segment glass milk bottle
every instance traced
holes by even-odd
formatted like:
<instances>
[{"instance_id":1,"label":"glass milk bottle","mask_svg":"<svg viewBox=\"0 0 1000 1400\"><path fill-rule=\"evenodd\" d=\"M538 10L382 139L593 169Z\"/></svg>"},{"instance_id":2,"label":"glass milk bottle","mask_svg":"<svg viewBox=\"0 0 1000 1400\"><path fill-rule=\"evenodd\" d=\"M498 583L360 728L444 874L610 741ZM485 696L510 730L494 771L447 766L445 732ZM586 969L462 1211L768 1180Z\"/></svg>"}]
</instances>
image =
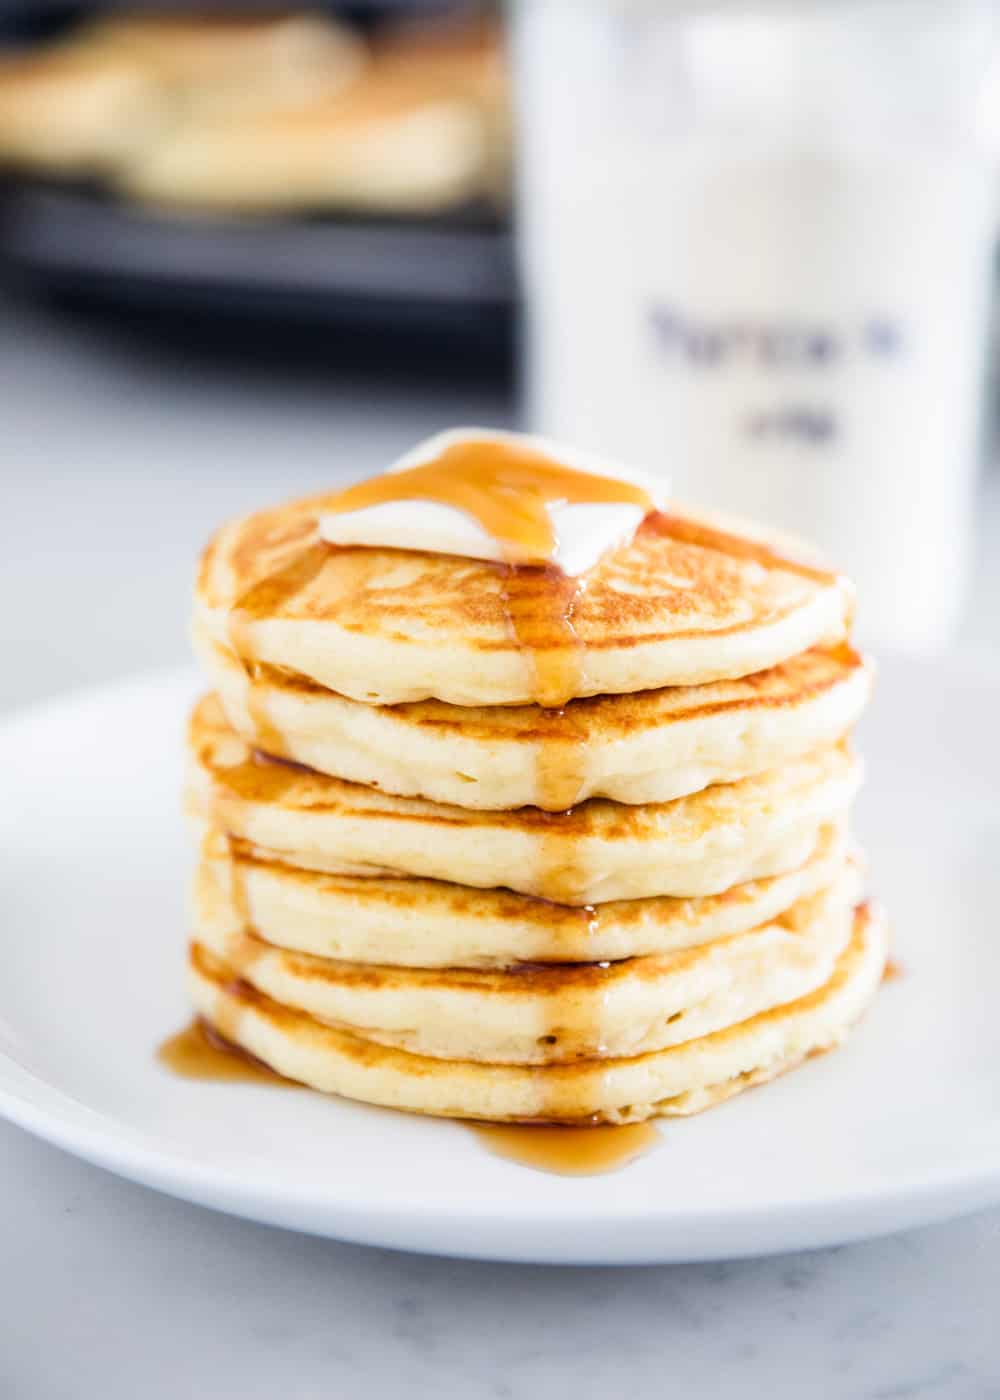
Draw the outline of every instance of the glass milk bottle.
<instances>
[{"instance_id":1,"label":"glass milk bottle","mask_svg":"<svg viewBox=\"0 0 1000 1400\"><path fill-rule=\"evenodd\" d=\"M993 171L983 148L995 12L989 0L717 0L717 4L641 0L520 0L515 31L521 136L520 243L527 308L527 392L534 429L669 475L677 497L811 536L859 583L861 636L913 649L934 646L949 636L961 605L974 485L994 219Z\"/></svg>"}]
</instances>

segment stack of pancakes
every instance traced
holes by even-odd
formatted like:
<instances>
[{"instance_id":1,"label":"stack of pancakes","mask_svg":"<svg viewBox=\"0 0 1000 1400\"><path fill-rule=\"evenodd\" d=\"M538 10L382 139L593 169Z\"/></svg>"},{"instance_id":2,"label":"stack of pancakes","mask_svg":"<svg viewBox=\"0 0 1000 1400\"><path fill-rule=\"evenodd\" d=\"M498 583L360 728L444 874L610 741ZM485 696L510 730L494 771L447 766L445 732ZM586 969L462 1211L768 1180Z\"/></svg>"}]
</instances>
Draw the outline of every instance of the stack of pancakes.
<instances>
[{"instance_id":1,"label":"stack of pancakes","mask_svg":"<svg viewBox=\"0 0 1000 1400\"><path fill-rule=\"evenodd\" d=\"M847 643L853 595L845 579L689 512L649 516L633 539L575 584L553 572L406 551L326 545L317 535L319 498L264 511L223 528L206 550L196 591L195 644L214 688L191 718L188 805L201 830L190 984L197 1011L222 1036L288 1076L322 1090L394 1108L470 1119L623 1122L700 1110L838 1043L871 1000L883 972L886 940L879 914L861 900L862 874L848 835L848 813L861 778L847 735L870 695L870 669Z\"/></svg>"},{"instance_id":2,"label":"stack of pancakes","mask_svg":"<svg viewBox=\"0 0 1000 1400\"><path fill-rule=\"evenodd\" d=\"M475 16L391 26L371 40L329 17L307 13L245 14L106 14L34 49L0 51L0 164L48 176L96 178L133 200L167 208L236 213L267 213L351 209L398 214L434 212L474 200L504 200L507 187L510 143L506 75L499 27Z\"/></svg>"},{"instance_id":3,"label":"stack of pancakes","mask_svg":"<svg viewBox=\"0 0 1000 1400\"><path fill-rule=\"evenodd\" d=\"M349 29L316 15L212 15L106 14L91 20L51 42L33 48L0 50L0 162L50 176L118 176L179 130L220 120L245 120L278 104L306 101L351 83L364 64L361 46Z\"/></svg>"},{"instance_id":4,"label":"stack of pancakes","mask_svg":"<svg viewBox=\"0 0 1000 1400\"><path fill-rule=\"evenodd\" d=\"M220 104L207 120L200 111L122 164L114 181L119 192L139 202L167 208L251 214L351 209L384 214L427 214L477 200L504 203L509 182L510 138L505 64L498 28L474 20L443 23L412 22L364 44L352 34L352 72L341 62L328 83L255 102L253 110Z\"/></svg>"}]
</instances>

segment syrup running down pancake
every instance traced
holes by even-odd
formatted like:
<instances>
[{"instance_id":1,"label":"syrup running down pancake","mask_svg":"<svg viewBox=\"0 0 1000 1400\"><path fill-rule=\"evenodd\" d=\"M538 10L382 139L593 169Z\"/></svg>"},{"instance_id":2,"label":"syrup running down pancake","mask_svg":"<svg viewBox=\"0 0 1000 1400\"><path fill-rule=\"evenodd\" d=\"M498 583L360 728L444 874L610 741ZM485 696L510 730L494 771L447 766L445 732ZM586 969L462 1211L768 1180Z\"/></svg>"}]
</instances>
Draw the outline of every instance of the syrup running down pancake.
<instances>
[{"instance_id":1,"label":"syrup running down pancake","mask_svg":"<svg viewBox=\"0 0 1000 1400\"><path fill-rule=\"evenodd\" d=\"M660 955L696 947L746 931L783 916L793 905L833 883L843 869L847 854L846 832L833 823L823 828L803 864L783 874L734 886L716 896L685 899L668 897L614 901L599 905L567 906L501 889L477 889L459 884L405 877L333 876L266 858L245 843L209 829L204 837L195 892L211 887L212 923L228 938L251 934L277 947L340 961L414 968L504 968L523 963L581 963ZM204 917L197 897L199 922Z\"/></svg>"},{"instance_id":2,"label":"syrup running down pancake","mask_svg":"<svg viewBox=\"0 0 1000 1400\"><path fill-rule=\"evenodd\" d=\"M315 1088L383 1106L441 1116L506 1121L580 1122L634 1122L656 1116L680 1116L697 1112L794 1067L809 1056L838 1045L869 1005L879 987L887 957L884 920L878 910L865 906L856 913L852 937L825 984L802 997L718 1031L669 1048L625 1058L534 1066L482 1064L471 1061L434 1059L385 1046L325 1024L305 1013L288 1008L234 977L232 968L195 943L191 949L190 984L195 1007L224 1036L286 1076Z\"/></svg>"},{"instance_id":3,"label":"syrup running down pancake","mask_svg":"<svg viewBox=\"0 0 1000 1400\"><path fill-rule=\"evenodd\" d=\"M860 785L861 766L845 744L829 746L763 774L664 803L627 806L595 798L568 812L550 813L531 807L502 812L483 812L396 797L256 755L228 727L215 697L206 697L191 720L188 807L193 816L281 861L303 868L338 874L420 876L486 888L502 887L572 905L665 895L716 895L733 885L777 875L801 865L815 845L820 827L843 816Z\"/></svg>"},{"instance_id":4,"label":"syrup running down pancake","mask_svg":"<svg viewBox=\"0 0 1000 1400\"><path fill-rule=\"evenodd\" d=\"M866 704L872 685L872 667L847 646L806 651L764 672L734 680L577 700L556 711L539 706L465 707L432 700L392 706L363 704L265 665L246 668L229 648L213 645L196 632L195 647L233 728L251 745L331 775L402 796L418 796L474 809L506 809L530 805L561 811L595 795L630 804L670 801L716 783L737 781L836 741L851 728Z\"/></svg>"},{"instance_id":5,"label":"syrup running down pancake","mask_svg":"<svg viewBox=\"0 0 1000 1400\"><path fill-rule=\"evenodd\" d=\"M637 1055L702 1036L807 993L826 981L849 939L860 885L857 869L845 865L831 885L799 903L771 923L694 948L611 963L522 964L498 970L416 969L332 960L276 948L253 934L229 932L215 905L213 885L197 887L193 935L200 946L227 964L234 974L277 1002L377 1042L434 1058L520 1064L542 1064Z\"/></svg>"}]
</instances>

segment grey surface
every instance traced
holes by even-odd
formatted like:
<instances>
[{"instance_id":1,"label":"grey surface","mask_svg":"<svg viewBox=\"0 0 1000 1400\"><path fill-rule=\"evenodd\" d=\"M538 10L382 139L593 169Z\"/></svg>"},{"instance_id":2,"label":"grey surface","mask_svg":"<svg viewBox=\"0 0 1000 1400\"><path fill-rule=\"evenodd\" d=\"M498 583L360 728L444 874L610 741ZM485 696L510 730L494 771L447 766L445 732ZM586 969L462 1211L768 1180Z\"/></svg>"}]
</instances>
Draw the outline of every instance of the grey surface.
<instances>
[{"instance_id":1,"label":"grey surface","mask_svg":"<svg viewBox=\"0 0 1000 1400\"><path fill-rule=\"evenodd\" d=\"M421 1259L309 1239L218 1216L134 1187L0 1124L0 1400L144 1400L348 1397L476 1400L485 1397L755 1396L819 1400L965 1399L1000 1396L1000 1342L994 1317L1000 1289L1000 1211L883 1241L763 1262L648 1269L546 1269ZM136 343L0 302L0 609L0 707L186 657L185 616L193 556L215 522L252 505L375 467L418 436L455 421L509 423L510 401L487 389L220 368L170 352L140 353ZM976 600L964 632L973 643L996 645L1000 555L1000 494L995 476L984 484Z\"/></svg>"},{"instance_id":2,"label":"grey surface","mask_svg":"<svg viewBox=\"0 0 1000 1400\"><path fill-rule=\"evenodd\" d=\"M478 1400L482 1397L581 1400L687 1396L731 1400L863 1400L992 1397L1000 1391L1000 1367L994 1321L1000 1278L1000 1217L992 1215L850 1248L772 1260L648 1269L550 1269L425 1259L314 1240L204 1212L132 1186L9 1130L3 1136L3 1181L0 1220L8 1276L0 1310L0 1393L18 1400L272 1400L355 1400Z\"/></svg>"}]
</instances>

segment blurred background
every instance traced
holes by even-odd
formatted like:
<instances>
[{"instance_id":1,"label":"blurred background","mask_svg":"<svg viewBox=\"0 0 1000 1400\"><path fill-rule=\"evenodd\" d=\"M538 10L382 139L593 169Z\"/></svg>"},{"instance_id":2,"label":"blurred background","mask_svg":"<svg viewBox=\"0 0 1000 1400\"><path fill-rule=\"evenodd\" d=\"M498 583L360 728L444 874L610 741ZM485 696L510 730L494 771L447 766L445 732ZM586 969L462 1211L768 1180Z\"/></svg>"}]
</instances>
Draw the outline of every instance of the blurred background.
<instances>
[{"instance_id":1,"label":"blurred background","mask_svg":"<svg viewBox=\"0 0 1000 1400\"><path fill-rule=\"evenodd\" d=\"M456 423L531 427L668 476L679 496L813 537L859 580L863 638L910 651L999 641L1000 480L994 469L997 361L993 351L1000 135L1000 33L994 0L523 0L511 7L468 0L359 0L285 11L251 4L95 4L0 0L0 334L3 634L0 705L184 657L187 599L196 552L219 520L281 498L376 472L421 436Z\"/></svg>"}]
</instances>

